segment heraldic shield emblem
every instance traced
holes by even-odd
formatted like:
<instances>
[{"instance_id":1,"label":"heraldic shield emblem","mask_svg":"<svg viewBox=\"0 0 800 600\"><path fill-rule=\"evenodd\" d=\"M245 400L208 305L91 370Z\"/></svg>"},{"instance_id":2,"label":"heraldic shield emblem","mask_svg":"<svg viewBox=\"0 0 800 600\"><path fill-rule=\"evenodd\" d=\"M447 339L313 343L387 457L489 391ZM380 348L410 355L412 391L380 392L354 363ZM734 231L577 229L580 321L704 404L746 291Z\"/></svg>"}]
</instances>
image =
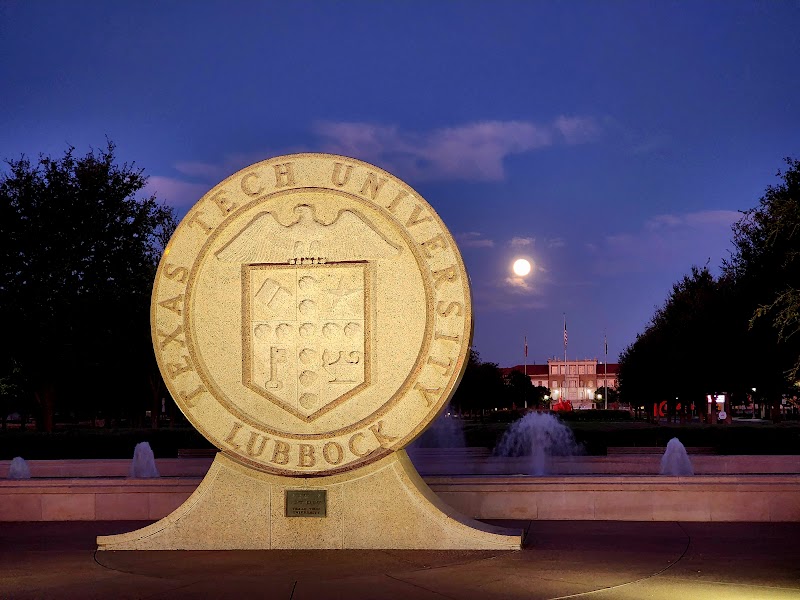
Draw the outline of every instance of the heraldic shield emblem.
<instances>
[{"instance_id":1,"label":"heraldic shield emblem","mask_svg":"<svg viewBox=\"0 0 800 600\"><path fill-rule=\"evenodd\" d=\"M260 213L216 255L219 260L242 263L242 375L244 385L298 418L310 422L338 406L371 383L370 354L372 332L374 261L394 257L399 251L365 217L352 210L342 210L330 224L319 220L312 204L299 204L293 210L297 219L284 225L272 212Z\"/></svg>"}]
</instances>

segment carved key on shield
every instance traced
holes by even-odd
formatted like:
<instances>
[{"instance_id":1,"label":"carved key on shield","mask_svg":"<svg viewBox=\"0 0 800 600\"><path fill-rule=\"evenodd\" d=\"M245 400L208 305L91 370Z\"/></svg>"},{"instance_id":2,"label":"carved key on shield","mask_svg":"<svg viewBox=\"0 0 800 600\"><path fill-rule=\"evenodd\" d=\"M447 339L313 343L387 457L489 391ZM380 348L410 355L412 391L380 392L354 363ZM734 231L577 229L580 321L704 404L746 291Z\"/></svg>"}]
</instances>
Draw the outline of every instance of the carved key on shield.
<instances>
[{"instance_id":1,"label":"carved key on shield","mask_svg":"<svg viewBox=\"0 0 800 600\"><path fill-rule=\"evenodd\" d=\"M266 389L281 389L284 383L278 379L278 367L279 363L286 363L287 361L285 349L272 346L270 349L270 366L269 370L270 376L265 385Z\"/></svg>"}]
</instances>

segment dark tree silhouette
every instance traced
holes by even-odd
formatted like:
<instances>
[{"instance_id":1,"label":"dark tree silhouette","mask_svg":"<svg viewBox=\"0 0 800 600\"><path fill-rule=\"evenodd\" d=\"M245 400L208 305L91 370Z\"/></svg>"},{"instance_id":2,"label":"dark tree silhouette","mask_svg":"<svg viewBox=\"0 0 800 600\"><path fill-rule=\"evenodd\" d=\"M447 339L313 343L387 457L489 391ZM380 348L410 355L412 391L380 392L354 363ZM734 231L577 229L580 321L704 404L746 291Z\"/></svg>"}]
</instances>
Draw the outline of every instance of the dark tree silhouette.
<instances>
[{"instance_id":1,"label":"dark tree silhouette","mask_svg":"<svg viewBox=\"0 0 800 600\"><path fill-rule=\"evenodd\" d=\"M150 291L163 240L175 229L174 211L151 197L140 196L148 178L132 165L115 163L115 146L109 141L106 148L78 158L71 147L58 159L42 156L34 162L25 157L7 161L7 171L0 175L0 317L4 325L4 342L0 351L0 377L10 375L9 365L16 365L22 372L16 381L26 381L27 393L35 399L40 427L52 430L54 412L90 414L99 409L111 414L124 412L143 399L149 404L148 377L155 369L149 334Z\"/></svg>"}]
</instances>

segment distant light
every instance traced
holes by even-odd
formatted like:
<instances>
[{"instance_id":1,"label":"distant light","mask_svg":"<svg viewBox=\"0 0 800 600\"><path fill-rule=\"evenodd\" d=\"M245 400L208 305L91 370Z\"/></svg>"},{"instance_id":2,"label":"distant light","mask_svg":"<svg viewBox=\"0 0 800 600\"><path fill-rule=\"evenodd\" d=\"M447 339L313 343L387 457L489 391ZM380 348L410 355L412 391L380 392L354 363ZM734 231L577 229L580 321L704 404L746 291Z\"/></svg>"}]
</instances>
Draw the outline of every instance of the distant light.
<instances>
[{"instance_id":1,"label":"distant light","mask_svg":"<svg viewBox=\"0 0 800 600\"><path fill-rule=\"evenodd\" d=\"M530 273L531 269L531 264L528 260L524 259L517 259L513 264L512 269L515 275L522 277L526 276Z\"/></svg>"}]
</instances>

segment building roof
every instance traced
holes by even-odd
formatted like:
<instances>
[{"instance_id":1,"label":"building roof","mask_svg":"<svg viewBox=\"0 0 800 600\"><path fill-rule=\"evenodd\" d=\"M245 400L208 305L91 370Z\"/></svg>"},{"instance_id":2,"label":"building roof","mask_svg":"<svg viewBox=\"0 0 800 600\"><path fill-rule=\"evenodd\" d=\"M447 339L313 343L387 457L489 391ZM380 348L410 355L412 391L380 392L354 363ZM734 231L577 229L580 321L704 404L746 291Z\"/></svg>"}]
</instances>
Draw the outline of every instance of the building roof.
<instances>
[{"instance_id":1,"label":"building roof","mask_svg":"<svg viewBox=\"0 0 800 600\"><path fill-rule=\"evenodd\" d=\"M500 370L503 376L507 376L511 371L519 371L521 374L527 372L528 376L537 376L548 377L548 364L529 364L526 366L521 364L511 367L501 367ZM619 372L619 363L605 363L597 362L596 375L602 375L606 373L610 376L617 376ZM607 370L603 370L605 366ZM573 361L567 361L568 363Z\"/></svg>"},{"instance_id":2,"label":"building roof","mask_svg":"<svg viewBox=\"0 0 800 600\"><path fill-rule=\"evenodd\" d=\"M517 371L521 373L527 373L528 376L548 376L548 365L544 364L536 364L532 365L528 365L517 365L513 367L500 368L503 376L507 376L511 371Z\"/></svg>"}]
</instances>

